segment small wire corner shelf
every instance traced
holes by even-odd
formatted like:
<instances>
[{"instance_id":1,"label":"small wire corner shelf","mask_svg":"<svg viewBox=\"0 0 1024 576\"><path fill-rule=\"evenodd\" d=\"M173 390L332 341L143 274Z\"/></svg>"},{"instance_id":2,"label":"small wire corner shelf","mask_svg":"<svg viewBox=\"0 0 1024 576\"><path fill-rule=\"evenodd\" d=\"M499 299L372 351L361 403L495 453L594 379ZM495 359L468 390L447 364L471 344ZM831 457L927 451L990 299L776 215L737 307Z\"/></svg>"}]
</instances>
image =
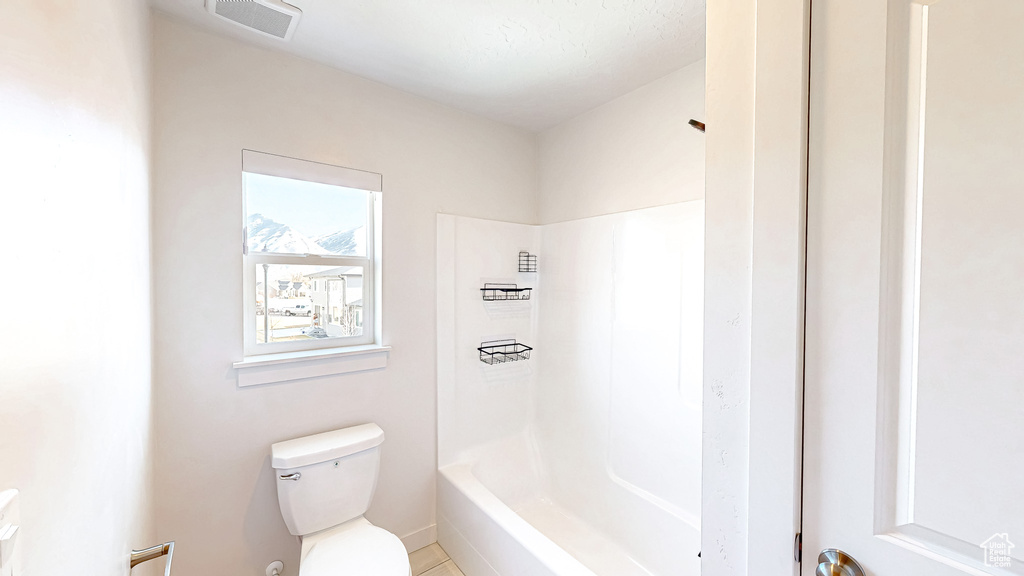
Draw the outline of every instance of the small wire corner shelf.
<instances>
[{"instance_id":1,"label":"small wire corner shelf","mask_svg":"<svg viewBox=\"0 0 1024 576\"><path fill-rule=\"evenodd\" d=\"M532 348L513 339L498 340L482 342L478 349L481 362L491 365L529 359Z\"/></svg>"},{"instance_id":2,"label":"small wire corner shelf","mask_svg":"<svg viewBox=\"0 0 1024 576\"><path fill-rule=\"evenodd\" d=\"M481 289L483 301L502 301L525 300L530 300L532 288L519 288L516 284L494 283L485 283Z\"/></svg>"},{"instance_id":3,"label":"small wire corner shelf","mask_svg":"<svg viewBox=\"0 0 1024 576\"><path fill-rule=\"evenodd\" d=\"M529 272L533 273L537 272L537 255L531 254L525 251L519 251L518 268L518 272Z\"/></svg>"}]
</instances>

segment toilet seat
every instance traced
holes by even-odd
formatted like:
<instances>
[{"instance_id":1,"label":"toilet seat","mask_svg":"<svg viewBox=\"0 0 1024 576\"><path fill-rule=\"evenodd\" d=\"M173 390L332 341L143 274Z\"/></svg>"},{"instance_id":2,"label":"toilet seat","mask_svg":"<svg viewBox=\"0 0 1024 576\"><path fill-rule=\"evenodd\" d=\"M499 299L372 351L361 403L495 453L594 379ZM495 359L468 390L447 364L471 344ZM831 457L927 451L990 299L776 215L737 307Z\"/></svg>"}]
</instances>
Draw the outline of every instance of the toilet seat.
<instances>
[{"instance_id":1,"label":"toilet seat","mask_svg":"<svg viewBox=\"0 0 1024 576\"><path fill-rule=\"evenodd\" d=\"M398 537L360 517L344 524L304 538L300 563L299 576L410 576L411 570L406 549Z\"/></svg>"}]
</instances>

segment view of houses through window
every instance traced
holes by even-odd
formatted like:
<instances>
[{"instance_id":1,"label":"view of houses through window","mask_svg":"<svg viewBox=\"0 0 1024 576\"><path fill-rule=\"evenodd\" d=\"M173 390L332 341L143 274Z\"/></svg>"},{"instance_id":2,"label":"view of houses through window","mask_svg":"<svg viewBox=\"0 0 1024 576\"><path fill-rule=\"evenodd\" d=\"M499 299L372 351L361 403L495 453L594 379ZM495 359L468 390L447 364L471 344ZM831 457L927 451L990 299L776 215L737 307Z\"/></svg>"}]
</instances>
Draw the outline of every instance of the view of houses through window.
<instances>
[{"instance_id":1,"label":"view of houses through window","mask_svg":"<svg viewBox=\"0 0 1024 576\"><path fill-rule=\"evenodd\" d=\"M275 342L316 338L362 336L363 316L363 268L354 266L323 266L262 264L256 267L256 318L257 343Z\"/></svg>"}]
</instances>

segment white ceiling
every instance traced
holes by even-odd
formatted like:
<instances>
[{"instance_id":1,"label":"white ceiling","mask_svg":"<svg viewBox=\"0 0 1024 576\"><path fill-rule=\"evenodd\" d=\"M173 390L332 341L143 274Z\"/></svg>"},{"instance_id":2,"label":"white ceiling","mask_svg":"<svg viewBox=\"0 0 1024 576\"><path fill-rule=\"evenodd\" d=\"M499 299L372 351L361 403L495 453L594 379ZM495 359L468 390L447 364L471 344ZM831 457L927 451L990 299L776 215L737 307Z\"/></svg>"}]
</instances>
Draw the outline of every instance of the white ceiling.
<instances>
[{"instance_id":1,"label":"white ceiling","mask_svg":"<svg viewBox=\"0 0 1024 576\"><path fill-rule=\"evenodd\" d=\"M222 34L252 43L278 49L502 122L535 130L545 129L602 104L704 57L705 31L705 0L291 0L304 14L290 43L262 37L209 15L202 0L150 0L156 8Z\"/></svg>"}]
</instances>

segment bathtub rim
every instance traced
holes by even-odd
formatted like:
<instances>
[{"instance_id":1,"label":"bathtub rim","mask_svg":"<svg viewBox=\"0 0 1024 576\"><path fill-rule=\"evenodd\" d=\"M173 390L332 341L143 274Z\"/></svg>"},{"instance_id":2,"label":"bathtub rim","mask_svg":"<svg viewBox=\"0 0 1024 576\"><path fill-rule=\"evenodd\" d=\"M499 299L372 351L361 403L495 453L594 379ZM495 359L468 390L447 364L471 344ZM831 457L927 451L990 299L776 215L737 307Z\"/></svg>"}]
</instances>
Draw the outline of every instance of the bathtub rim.
<instances>
[{"instance_id":1,"label":"bathtub rim","mask_svg":"<svg viewBox=\"0 0 1024 576\"><path fill-rule=\"evenodd\" d=\"M519 544L543 566L558 576L598 576L592 570L546 535L519 515L480 481L473 472L474 463L458 463L442 467L437 471L442 481L446 481L501 530L506 533ZM500 576L512 576L498 571L459 527L452 525L455 530ZM444 517L444 510L439 509L439 515Z\"/></svg>"}]
</instances>

